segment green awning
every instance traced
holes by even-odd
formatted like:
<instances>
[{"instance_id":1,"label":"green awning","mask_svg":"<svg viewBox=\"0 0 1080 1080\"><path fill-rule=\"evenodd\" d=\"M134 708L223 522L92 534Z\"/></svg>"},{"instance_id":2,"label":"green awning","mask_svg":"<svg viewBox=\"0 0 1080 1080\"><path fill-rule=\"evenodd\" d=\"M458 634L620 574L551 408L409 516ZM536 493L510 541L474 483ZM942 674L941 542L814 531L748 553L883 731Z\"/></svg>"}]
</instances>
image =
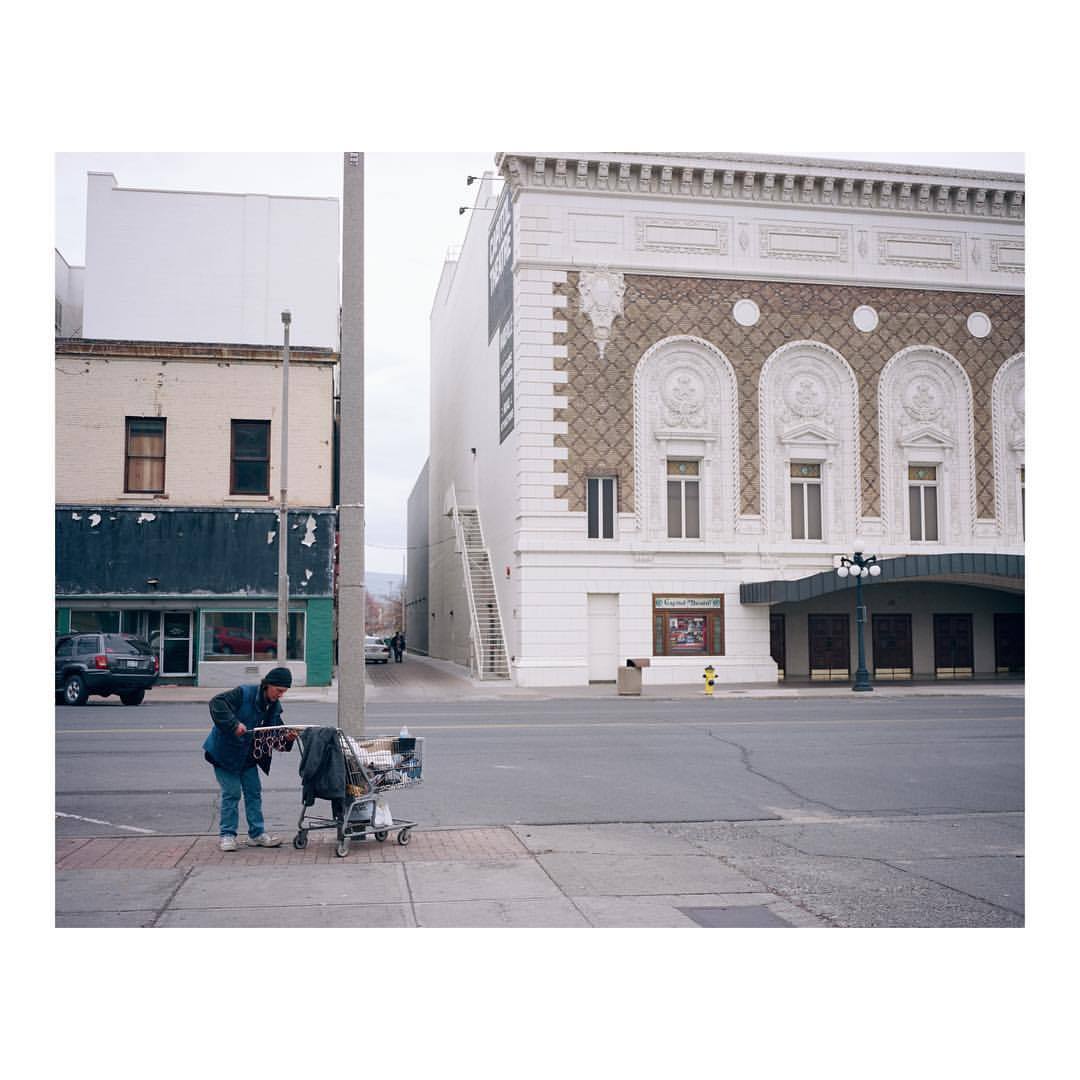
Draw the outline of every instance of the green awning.
<instances>
[{"instance_id":1,"label":"green awning","mask_svg":"<svg viewBox=\"0 0 1080 1080\"><path fill-rule=\"evenodd\" d=\"M982 553L947 553L906 556L879 560L881 575L863 579L866 587L901 580L971 585L1017 593L1024 592L1025 556ZM795 580L775 580L747 583L740 585L740 601L744 604L774 604L799 602L853 587L853 578L839 578L834 569Z\"/></svg>"}]
</instances>

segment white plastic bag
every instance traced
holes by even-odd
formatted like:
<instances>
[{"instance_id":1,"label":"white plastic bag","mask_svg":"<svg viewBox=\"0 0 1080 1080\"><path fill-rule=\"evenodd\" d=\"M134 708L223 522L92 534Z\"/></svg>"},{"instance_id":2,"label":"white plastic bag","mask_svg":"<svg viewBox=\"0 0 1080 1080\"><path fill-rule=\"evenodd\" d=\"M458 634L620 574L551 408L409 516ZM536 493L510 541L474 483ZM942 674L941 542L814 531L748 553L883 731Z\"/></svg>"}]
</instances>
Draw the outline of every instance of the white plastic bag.
<instances>
[{"instance_id":1,"label":"white plastic bag","mask_svg":"<svg viewBox=\"0 0 1080 1080\"><path fill-rule=\"evenodd\" d=\"M393 819L392 814L388 805L383 799L376 799L373 823L374 828L378 829L391 827L393 824Z\"/></svg>"}]
</instances>

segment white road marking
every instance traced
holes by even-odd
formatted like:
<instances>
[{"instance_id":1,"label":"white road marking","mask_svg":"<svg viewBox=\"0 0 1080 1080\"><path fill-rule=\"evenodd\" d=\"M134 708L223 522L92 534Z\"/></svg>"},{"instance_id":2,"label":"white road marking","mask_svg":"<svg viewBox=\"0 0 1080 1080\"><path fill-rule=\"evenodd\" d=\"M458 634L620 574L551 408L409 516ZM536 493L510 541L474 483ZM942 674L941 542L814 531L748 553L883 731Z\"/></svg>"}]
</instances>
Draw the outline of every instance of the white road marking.
<instances>
[{"instance_id":1,"label":"white road marking","mask_svg":"<svg viewBox=\"0 0 1080 1080\"><path fill-rule=\"evenodd\" d=\"M61 817L68 818L90 823L152 835L156 835L155 831L136 827L121 825L77 815L59 812L55 812L57 818Z\"/></svg>"}]
</instances>

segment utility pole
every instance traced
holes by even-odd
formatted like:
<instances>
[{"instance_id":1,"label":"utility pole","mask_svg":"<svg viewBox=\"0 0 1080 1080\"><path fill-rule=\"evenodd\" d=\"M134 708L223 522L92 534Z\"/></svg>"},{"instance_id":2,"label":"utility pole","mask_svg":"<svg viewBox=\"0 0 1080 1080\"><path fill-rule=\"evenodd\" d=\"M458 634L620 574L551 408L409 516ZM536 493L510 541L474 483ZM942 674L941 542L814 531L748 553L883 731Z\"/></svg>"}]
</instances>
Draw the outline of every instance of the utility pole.
<instances>
[{"instance_id":1,"label":"utility pole","mask_svg":"<svg viewBox=\"0 0 1080 1080\"><path fill-rule=\"evenodd\" d=\"M363 250L364 212L364 154L345 152L343 170L342 295L340 386L338 596L338 728L359 738L364 735L365 675L364 443L364 273Z\"/></svg>"},{"instance_id":2,"label":"utility pole","mask_svg":"<svg viewBox=\"0 0 1080 1080\"><path fill-rule=\"evenodd\" d=\"M289 582L287 568L288 522L287 488L288 480L288 402L291 312L287 310L280 313L283 329L282 410L280 448L280 496L278 542L278 593L277 616L277 644L276 659L279 664L287 664Z\"/></svg>"}]
</instances>

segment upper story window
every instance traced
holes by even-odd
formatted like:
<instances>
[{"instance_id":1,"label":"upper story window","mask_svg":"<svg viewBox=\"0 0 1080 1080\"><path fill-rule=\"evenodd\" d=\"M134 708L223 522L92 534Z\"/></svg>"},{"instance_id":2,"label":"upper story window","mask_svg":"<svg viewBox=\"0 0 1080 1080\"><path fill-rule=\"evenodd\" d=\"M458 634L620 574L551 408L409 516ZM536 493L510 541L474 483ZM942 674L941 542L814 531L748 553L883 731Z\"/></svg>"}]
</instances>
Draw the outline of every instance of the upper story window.
<instances>
[{"instance_id":1,"label":"upper story window","mask_svg":"<svg viewBox=\"0 0 1080 1080\"><path fill-rule=\"evenodd\" d=\"M668 523L667 534L669 538L700 538L700 461L668 459L667 464L667 513Z\"/></svg>"},{"instance_id":2,"label":"upper story window","mask_svg":"<svg viewBox=\"0 0 1080 1080\"><path fill-rule=\"evenodd\" d=\"M614 537L614 525L616 510L616 480L612 477L598 477L587 479L587 508L588 538L593 539L597 538L610 539Z\"/></svg>"},{"instance_id":3,"label":"upper story window","mask_svg":"<svg viewBox=\"0 0 1080 1080\"><path fill-rule=\"evenodd\" d=\"M792 539L801 540L819 540L823 539L822 526L822 468L820 463L800 463L793 462L790 466L791 532Z\"/></svg>"},{"instance_id":4,"label":"upper story window","mask_svg":"<svg viewBox=\"0 0 1080 1080\"><path fill-rule=\"evenodd\" d=\"M270 444L270 421L256 420L232 420L230 494L269 494Z\"/></svg>"},{"instance_id":5,"label":"upper story window","mask_svg":"<svg viewBox=\"0 0 1080 1080\"><path fill-rule=\"evenodd\" d=\"M908 480L910 535L911 541L937 541L939 537L938 514L938 466L910 465L908 469Z\"/></svg>"},{"instance_id":6,"label":"upper story window","mask_svg":"<svg viewBox=\"0 0 1080 1080\"><path fill-rule=\"evenodd\" d=\"M127 417L126 422L125 478L125 493L163 493L165 489L165 454L166 422L165 418L149 418Z\"/></svg>"}]
</instances>

